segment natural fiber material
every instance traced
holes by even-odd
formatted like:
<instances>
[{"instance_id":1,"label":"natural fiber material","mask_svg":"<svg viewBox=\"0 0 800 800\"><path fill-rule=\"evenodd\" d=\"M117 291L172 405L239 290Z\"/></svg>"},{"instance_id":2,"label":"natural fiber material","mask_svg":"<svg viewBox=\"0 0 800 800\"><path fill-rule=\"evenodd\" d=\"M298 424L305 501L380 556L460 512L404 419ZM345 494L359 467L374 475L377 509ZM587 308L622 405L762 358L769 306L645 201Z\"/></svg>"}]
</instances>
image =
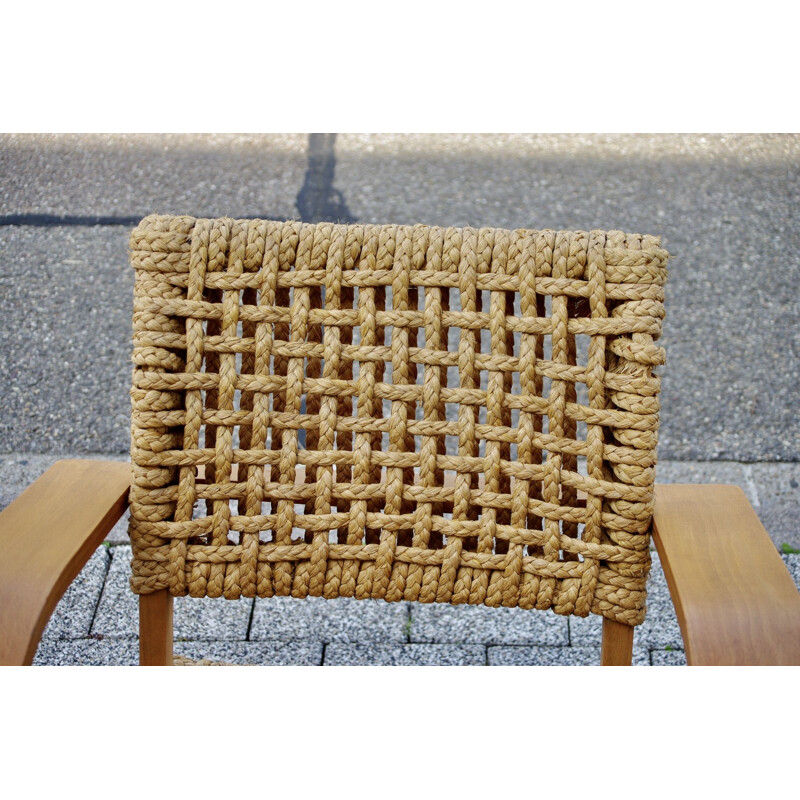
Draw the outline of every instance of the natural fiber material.
<instances>
[{"instance_id":1,"label":"natural fiber material","mask_svg":"<svg viewBox=\"0 0 800 800\"><path fill-rule=\"evenodd\" d=\"M135 282L131 523L133 590L141 594L168 587L173 595L248 597L325 595L535 608L585 616L592 612L633 625L644 619L660 383L652 370L665 356L654 343L661 331L667 256L656 237L609 232L574 232L331 224L153 216L143 220L130 239Z\"/></svg>"}]
</instances>

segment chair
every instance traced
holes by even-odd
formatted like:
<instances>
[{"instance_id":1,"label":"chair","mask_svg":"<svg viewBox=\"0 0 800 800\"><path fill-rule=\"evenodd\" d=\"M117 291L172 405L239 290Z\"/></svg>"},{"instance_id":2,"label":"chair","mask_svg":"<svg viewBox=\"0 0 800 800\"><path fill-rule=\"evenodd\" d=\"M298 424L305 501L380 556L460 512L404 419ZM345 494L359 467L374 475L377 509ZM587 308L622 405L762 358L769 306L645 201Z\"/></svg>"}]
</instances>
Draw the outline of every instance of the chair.
<instances>
[{"instance_id":1,"label":"chair","mask_svg":"<svg viewBox=\"0 0 800 800\"><path fill-rule=\"evenodd\" d=\"M31 663L40 635L61 594L130 502L133 588L140 600L140 663L172 664L172 597L324 596L508 606L603 618L602 664L631 664L634 626L644 621L651 530L666 573L690 664L800 664L800 597L781 559L740 489L728 486L655 486L659 378L653 371L665 358L659 346L668 255L655 237L609 232L571 232L333 224L152 216L143 220L130 237L135 272L131 467L95 461L59 462L1 514L0 662Z\"/></svg>"}]
</instances>

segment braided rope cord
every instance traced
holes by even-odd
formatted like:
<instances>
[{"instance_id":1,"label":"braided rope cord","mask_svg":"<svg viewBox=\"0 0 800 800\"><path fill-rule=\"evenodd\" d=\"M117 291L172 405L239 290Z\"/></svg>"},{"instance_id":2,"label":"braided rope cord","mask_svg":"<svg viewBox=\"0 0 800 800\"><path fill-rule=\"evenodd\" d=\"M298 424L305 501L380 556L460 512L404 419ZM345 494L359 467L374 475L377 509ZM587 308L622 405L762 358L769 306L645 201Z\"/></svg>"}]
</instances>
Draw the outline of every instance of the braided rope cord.
<instances>
[{"instance_id":1,"label":"braided rope cord","mask_svg":"<svg viewBox=\"0 0 800 800\"><path fill-rule=\"evenodd\" d=\"M658 417L660 346L667 254L656 237L597 231L578 232L360 225L150 216L131 235L131 260L135 271L131 521L132 591L229 598L280 595L371 598L546 609L583 616L593 612L634 626L644 619Z\"/></svg>"}]
</instances>

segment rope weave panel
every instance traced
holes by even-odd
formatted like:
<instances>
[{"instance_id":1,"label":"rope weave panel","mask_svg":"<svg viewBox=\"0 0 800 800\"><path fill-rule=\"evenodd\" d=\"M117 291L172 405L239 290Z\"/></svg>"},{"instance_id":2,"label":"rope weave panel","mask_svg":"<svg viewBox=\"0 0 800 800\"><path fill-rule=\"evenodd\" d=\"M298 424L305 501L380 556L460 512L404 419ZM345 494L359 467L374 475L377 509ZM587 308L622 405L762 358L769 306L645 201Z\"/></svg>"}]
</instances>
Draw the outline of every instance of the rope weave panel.
<instances>
[{"instance_id":1,"label":"rope weave panel","mask_svg":"<svg viewBox=\"0 0 800 800\"><path fill-rule=\"evenodd\" d=\"M321 595L552 609L558 614L599 614L634 626L644 619L658 416L659 378L653 372L665 354L654 342L661 334L667 254L656 237L610 232L576 232L333 224L154 216L143 219L130 238L135 275L131 522L133 591L230 598Z\"/></svg>"}]
</instances>

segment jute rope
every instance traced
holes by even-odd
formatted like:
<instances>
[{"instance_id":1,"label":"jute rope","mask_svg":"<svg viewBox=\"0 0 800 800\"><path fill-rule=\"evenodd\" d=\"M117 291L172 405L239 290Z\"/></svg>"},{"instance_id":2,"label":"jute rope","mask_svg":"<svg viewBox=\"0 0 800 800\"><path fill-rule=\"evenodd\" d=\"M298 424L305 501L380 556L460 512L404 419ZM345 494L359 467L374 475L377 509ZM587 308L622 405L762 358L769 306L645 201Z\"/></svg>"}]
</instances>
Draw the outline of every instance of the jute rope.
<instances>
[{"instance_id":1,"label":"jute rope","mask_svg":"<svg viewBox=\"0 0 800 800\"><path fill-rule=\"evenodd\" d=\"M133 590L140 594L166 588L175 596L344 596L546 609L583 616L593 612L631 625L643 621L657 432L659 379L652 370L665 359L659 346L668 255L655 237L601 231L575 232L361 225L151 216L142 221L130 238L135 275L131 523Z\"/></svg>"}]
</instances>

